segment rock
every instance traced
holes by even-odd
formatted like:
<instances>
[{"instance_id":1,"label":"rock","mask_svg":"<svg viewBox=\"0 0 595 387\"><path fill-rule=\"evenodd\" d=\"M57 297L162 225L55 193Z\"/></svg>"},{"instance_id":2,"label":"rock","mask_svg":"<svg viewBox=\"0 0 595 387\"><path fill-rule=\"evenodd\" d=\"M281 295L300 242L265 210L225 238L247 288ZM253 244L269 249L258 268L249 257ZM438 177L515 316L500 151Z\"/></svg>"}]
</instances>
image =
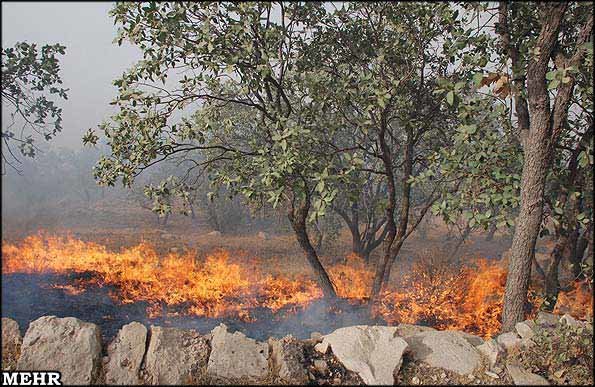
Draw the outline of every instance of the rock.
<instances>
[{"instance_id":1,"label":"rock","mask_svg":"<svg viewBox=\"0 0 595 387\"><path fill-rule=\"evenodd\" d=\"M584 327L585 323L575 319L575 318L568 314L564 314L559 320L562 325L565 325L574 328Z\"/></svg>"},{"instance_id":2,"label":"rock","mask_svg":"<svg viewBox=\"0 0 595 387\"><path fill-rule=\"evenodd\" d=\"M274 372L285 382L296 384L305 384L308 380L307 372L303 365L305 362L304 351L301 343L290 335L279 340L273 339L269 339L269 343L271 348L271 359Z\"/></svg>"},{"instance_id":3,"label":"rock","mask_svg":"<svg viewBox=\"0 0 595 387\"><path fill-rule=\"evenodd\" d=\"M333 385L340 385L341 383L341 379L339 378L334 378L333 381Z\"/></svg>"},{"instance_id":4,"label":"rock","mask_svg":"<svg viewBox=\"0 0 595 387\"><path fill-rule=\"evenodd\" d=\"M310 337L312 340L321 341L323 336L320 332L312 332L310 335Z\"/></svg>"},{"instance_id":5,"label":"rock","mask_svg":"<svg viewBox=\"0 0 595 387\"><path fill-rule=\"evenodd\" d=\"M539 311L535 320L536 324L541 326L544 327L554 327L558 324L559 320L559 317L551 313L543 312L544 311Z\"/></svg>"},{"instance_id":6,"label":"rock","mask_svg":"<svg viewBox=\"0 0 595 387\"><path fill-rule=\"evenodd\" d=\"M210 357L208 362L207 371L208 375L219 377L225 379L236 379L243 378L251 380L260 380L265 378L268 373L268 362L269 350L267 344L258 342L253 339L247 337L241 332L228 333L225 324L221 324L213 329L211 344L212 348Z\"/></svg>"},{"instance_id":7,"label":"rock","mask_svg":"<svg viewBox=\"0 0 595 387\"><path fill-rule=\"evenodd\" d=\"M119 385L128 385L141 384L140 369L145 352L146 347L147 329L145 326L137 322L132 322L122 327L118 333L117 337L109 345L107 351L107 355L104 361L105 380L106 384Z\"/></svg>"},{"instance_id":8,"label":"rock","mask_svg":"<svg viewBox=\"0 0 595 387\"><path fill-rule=\"evenodd\" d=\"M63 384L86 385L100 383L99 379L101 367L101 338L99 329L95 324L84 322L73 317L61 318L54 316L44 316L31 323L24 337L21 350L21 354L17 364L17 370L53 370L61 372L61 380Z\"/></svg>"},{"instance_id":9,"label":"rock","mask_svg":"<svg viewBox=\"0 0 595 387\"><path fill-rule=\"evenodd\" d=\"M503 350L501 346L494 339L490 339L482 344L475 347L488 361L490 368L494 367L498 361L502 354Z\"/></svg>"},{"instance_id":10,"label":"rock","mask_svg":"<svg viewBox=\"0 0 595 387\"><path fill-rule=\"evenodd\" d=\"M535 342L531 339L521 339L520 345L524 348L529 348L535 345Z\"/></svg>"},{"instance_id":11,"label":"rock","mask_svg":"<svg viewBox=\"0 0 595 387\"><path fill-rule=\"evenodd\" d=\"M496 340L506 351L510 351L511 349L516 347L520 345L521 344L521 340L519 336L514 332L509 332L499 335L496 339Z\"/></svg>"},{"instance_id":12,"label":"rock","mask_svg":"<svg viewBox=\"0 0 595 387\"><path fill-rule=\"evenodd\" d=\"M462 375L471 374L481 363L481 357L478 351L465 339L460 335L452 331L428 331L406 338L407 343L409 344L412 355L415 360L422 361L433 367L437 367L452 371Z\"/></svg>"},{"instance_id":13,"label":"rock","mask_svg":"<svg viewBox=\"0 0 595 387\"><path fill-rule=\"evenodd\" d=\"M260 231L262 232L258 232L257 237L259 239L264 240L268 240L269 238L267 233Z\"/></svg>"},{"instance_id":14,"label":"rock","mask_svg":"<svg viewBox=\"0 0 595 387\"><path fill-rule=\"evenodd\" d=\"M205 369L209 353L209 345L207 339L194 330L186 330L175 328L166 328L155 326L151 326L149 346L147 350L145 364L145 378L148 383L161 385L166 384L173 384L177 385L186 384L195 384L197 379L201 377Z\"/></svg>"},{"instance_id":15,"label":"rock","mask_svg":"<svg viewBox=\"0 0 595 387\"><path fill-rule=\"evenodd\" d=\"M2 318L1 322L2 336L2 370L9 371L14 370L20 353L22 340L17 322L8 318Z\"/></svg>"},{"instance_id":16,"label":"rock","mask_svg":"<svg viewBox=\"0 0 595 387\"><path fill-rule=\"evenodd\" d=\"M495 373L490 371L485 371L484 374L494 379L498 379L500 378L498 374Z\"/></svg>"},{"instance_id":17,"label":"rock","mask_svg":"<svg viewBox=\"0 0 595 387\"><path fill-rule=\"evenodd\" d=\"M526 321L520 322L518 322L515 326L516 332L517 332L519 336L523 339L528 339L526 340L533 338L535 335L534 329L536 325L533 321L529 320Z\"/></svg>"},{"instance_id":18,"label":"rock","mask_svg":"<svg viewBox=\"0 0 595 387\"><path fill-rule=\"evenodd\" d=\"M345 368L358 374L366 384L383 385L394 383L394 376L401 367L403 354L407 348L407 343L400 337L395 337L396 327L374 326L356 326L341 328L324 337L321 344L330 346L333 353Z\"/></svg>"},{"instance_id":19,"label":"rock","mask_svg":"<svg viewBox=\"0 0 595 387\"><path fill-rule=\"evenodd\" d=\"M328 371L328 366L325 360L320 359L316 359L313 363L315 368L321 373L324 374Z\"/></svg>"},{"instance_id":20,"label":"rock","mask_svg":"<svg viewBox=\"0 0 595 387\"><path fill-rule=\"evenodd\" d=\"M431 331L435 331L435 329L430 327L415 325L402 323L396 326L396 333L398 336L405 337L413 336L414 335L423 332Z\"/></svg>"},{"instance_id":21,"label":"rock","mask_svg":"<svg viewBox=\"0 0 595 387\"><path fill-rule=\"evenodd\" d=\"M483 338L480 337L466 332L458 331L452 331L458 334L466 340L473 346L477 346L483 344L484 342Z\"/></svg>"},{"instance_id":22,"label":"rock","mask_svg":"<svg viewBox=\"0 0 595 387\"><path fill-rule=\"evenodd\" d=\"M420 384L420 379L416 376L415 376L411 379L411 383L414 385L416 385Z\"/></svg>"},{"instance_id":23,"label":"rock","mask_svg":"<svg viewBox=\"0 0 595 387\"><path fill-rule=\"evenodd\" d=\"M162 239L167 240L171 240L176 238L173 234L167 233L163 233L160 235Z\"/></svg>"},{"instance_id":24,"label":"rock","mask_svg":"<svg viewBox=\"0 0 595 387\"><path fill-rule=\"evenodd\" d=\"M206 235L210 237L220 237L222 236L221 232L217 231L213 231L206 234Z\"/></svg>"},{"instance_id":25,"label":"rock","mask_svg":"<svg viewBox=\"0 0 595 387\"><path fill-rule=\"evenodd\" d=\"M326 354L328 350L329 344L330 343L326 342L322 341L324 342L319 343L314 346L315 350L323 354Z\"/></svg>"},{"instance_id":26,"label":"rock","mask_svg":"<svg viewBox=\"0 0 595 387\"><path fill-rule=\"evenodd\" d=\"M519 366L515 365L507 364L506 368L513 381L515 385L549 385L549 382L544 378L536 374L530 372Z\"/></svg>"}]
</instances>

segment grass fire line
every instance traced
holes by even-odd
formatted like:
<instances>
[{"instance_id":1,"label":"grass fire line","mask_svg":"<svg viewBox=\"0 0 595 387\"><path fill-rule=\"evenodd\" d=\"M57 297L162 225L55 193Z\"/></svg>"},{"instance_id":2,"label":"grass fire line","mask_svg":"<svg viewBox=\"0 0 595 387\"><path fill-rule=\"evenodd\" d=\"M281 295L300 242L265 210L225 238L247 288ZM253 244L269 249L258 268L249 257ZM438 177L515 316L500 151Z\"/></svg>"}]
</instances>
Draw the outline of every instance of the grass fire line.
<instances>
[{"instance_id":1,"label":"grass fire line","mask_svg":"<svg viewBox=\"0 0 595 387\"><path fill-rule=\"evenodd\" d=\"M159 255L151 244L145 242L113 252L102 245L77 239L71 236L61 237L41 233L28 237L16 244L3 242L2 274L83 273L89 274L68 284L55 284L49 285L71 295L81 294L91 287L113 286L110 296L116 303L127 304L146 301L148 319L164 315L209 317L214 318L229 317L244 321L252 321L257 317L252 311L258 308L267 308L274 312L290 313L323 297L322 291L307 273L296 275L272 274L260 267L258 257L249 265L234 257L234 253L226 250L212 251L202 261L196 251ZM372 310L375 317L380 317L389 324L406 323L427 325L442 330L460 330L486 337L494 336L501 328L502 299L506 280L506 270L503 262L479 258L457 269L447 265L429 265L425 262L416 262L410 272L402 274L399 286L392 285L382 296L381 300ZM340 296L353 304L362 304L368 301L373 272L358 255L350 254L343 262L329 267L329 272ZM592 294L577 284L573 289L560 295L555 312L563 311L581 318L592 314ZM536 312L542 300L532 292L530 316Z\"/></svg>"}]
</instances>

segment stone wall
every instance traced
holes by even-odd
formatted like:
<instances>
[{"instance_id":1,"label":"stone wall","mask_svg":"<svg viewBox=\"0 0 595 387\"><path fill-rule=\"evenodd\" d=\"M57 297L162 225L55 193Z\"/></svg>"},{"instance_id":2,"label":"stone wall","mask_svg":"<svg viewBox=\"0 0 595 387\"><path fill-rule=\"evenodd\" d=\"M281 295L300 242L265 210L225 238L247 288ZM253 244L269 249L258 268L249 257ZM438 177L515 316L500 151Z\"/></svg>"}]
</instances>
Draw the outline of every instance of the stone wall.
<instances>
[{"instance_id":1,"label":"stone wall","mask_svg":"<svg viewBox=\"0 0 595 387\"><path fill-rule=\"evenodd\" d=\"M431 369L439 369L442 375L451 375L453 381L466 380L470 382L513 382L517 384L548 384L544 378L528 371L517 364L503 364L502 358L509 351L533 345L536 326L545 327L560 324L587 326L592 330L590 324L578 321L569 316L561 317L540 313L535 321L530 320L517 324L515 332L506 333L489 340L459 331L439 331L426 327L404 324L396 326L356 326L341 328L327 335L313 333L310 340L298 340L290 336L279 339L271 338L266 342L259 342L239 332L230 332L223 323L205 335L193 330L152 326L148 328L136 321L122 327L111 343L102 343L99 329L96 325L70 317L44 316L32 322L21 339L17 323L8 318L2 318L2 366L4 370L59 370L64 384L165 385L228 383L293 384L392 384L402 380L401 369L405 358ZM416 383L417 375L405 382Z\"/></svg>"}]
</instances>

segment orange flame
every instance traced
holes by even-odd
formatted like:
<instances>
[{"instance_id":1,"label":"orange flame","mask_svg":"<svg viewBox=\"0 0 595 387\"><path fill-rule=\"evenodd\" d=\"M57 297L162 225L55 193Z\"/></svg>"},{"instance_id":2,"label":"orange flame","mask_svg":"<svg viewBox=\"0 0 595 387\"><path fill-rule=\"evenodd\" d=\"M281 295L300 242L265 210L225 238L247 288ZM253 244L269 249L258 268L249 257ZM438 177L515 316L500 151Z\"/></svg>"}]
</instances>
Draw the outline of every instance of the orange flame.
<instances>
[{"instance_id":1,"label":"orange flame","mask_svg":"<svg viewBox=\"0 0 595 387\"><path fill-rule=\"evenodd\" d=\"M265 307L275 312L282 309L289 312L302 308L322 297L322 293L314 281L305 275L291 277L266 274L253 265L233 259L229 252L222 250L210 254L202 261L195 252L173 253L160 257L151 245L144 243L116 252L108 251L105 246L68 237L62 238L40 234L28 237L19 244L2 243L2 273L93 273L68 285L50 285L73 295L80 294L89 285L110 286L116 289L109 295L116 301L122 303L147 302L148 317L184 315L215 317L231 317L253 322L252 308ZM403 274L398 288L391 288L384 292L374 310L390 324L405 323L429 325L439 329L454 329L489 337L499 332L506 272L502 262L478 259L463 267L439 263L417 262L409 273ZM365 302L369 296L374 273L357 254L349 254L343 262L329 267L329 273L340 296L354 302ZM555 313L569 313L581 319L592 315L592 293L581 284L577 284L570 292L560 294ZM539 305L539 299L531 292L530 301L534 306Z\"/></svg>"}]
</instances>

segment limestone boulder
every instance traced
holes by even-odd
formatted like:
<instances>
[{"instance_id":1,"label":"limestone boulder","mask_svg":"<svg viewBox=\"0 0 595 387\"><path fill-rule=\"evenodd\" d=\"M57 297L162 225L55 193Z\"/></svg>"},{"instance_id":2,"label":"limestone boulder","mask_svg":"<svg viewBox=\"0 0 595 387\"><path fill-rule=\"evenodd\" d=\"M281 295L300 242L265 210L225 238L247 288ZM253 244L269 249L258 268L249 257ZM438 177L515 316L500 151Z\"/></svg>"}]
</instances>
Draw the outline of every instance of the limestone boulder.
<instances>
[{"instance_id":1,"label":"limestone boulder","mask_svg":"<svg viewBox=\"0 0 595 387\"><path fill-rule=\"evenodd\" d=\"M409 346L412 355L415 360L422 361L431 366L445 369L463 375L471 374L475 369L481 365L481 356L477 349L458 333L451 331L427 331L405 338Z\"/></svg>"},{"instance_id":2,"label":"limestone boulder","mask_svg":"<svg viewBox=\"0 0 595 387\"><path fill-rule=\"evenodd\" d=\"M543 327L555 327L559 322L559 316L557 316L551 313L540 311L537 315L536 320L535 318L535 323Z\"/></svg>"},{"instance_id":3,"label":"limestone boulder","mask_svg":"<svg viewBox=\"0 0 595 387\"><path fill-rule=\"evenodd\" d=\"M526 370L522 367L517 365L507 364L506 367L508 373L513 380L515 385L549 385L549 383L546 379L539 375L530 372Z\"/></svg>"},{"instance_id":4,"label":"limestone boulder","mask_svg":"<svg viewBox=\"0 0 595 387\"><path fill-rule=\"evenodd\" d=\"M1 322L2 338L2 370L9 371L15 369L17 360L21 349L22 340L19 328L17 322L9 318L2 318Z\"/></svg>"},{"instance_id":5,"label":"limestone boulder","mask_svg":"<svg viewBox=\"0 0 595 387\"><path fill-rule=\"evenodd\" d=\"M408 337L423 332L431 331L435 331L435 329L430 327L410 324L403 323L396 325L396 334L401 337Z\"/></svg>"},{"instance_id":6,"label":"limestone boulder","mask_svg":"<svg viewBox=\"0 0 595 387\"><path fill-rule=\"evenodd\" d=\"M490 368L493 368L502 356L504 351L500 345L493 339L491 339L475 347L485 358Z\"/></svg>"},{"instance_id":7,"label":"limestone boulder","mask_svg":"<svg viewBox=\"0 0 595 387\"><path fill-rule=\"evenodd\" d=\"M573 328L585 327L587 323L578 320L568 314L564 314L559 320L562 325L565 325L570 327Z\"/></svg>"},{"instance_id":8,"label":"limestone boulder","mask_svg":"<svg viewBox=\"0 0 595 387\"><path fill-rule=\"evenodd\" d=\"M211 354L208 361L207 374L212 377L227 380L234 380L241 379L255 381L263 380L269 373L268 365L269 351L268 345L247 337L243 333L239 332L229 333L225 324L221 324L211 331Z\"/></svg>"},{"instance_id":9,"label":"limestone boulder","mask_svg":"<svg viewBox=\"0 0 595 387\"><path fill-rule=\"evenodd\" d=\"M21 354L17 364L17 370L56 370L61 372L63 383L67 385L78 384L86 385L100 383L101 365L101 341L100 330L95 324L84 322L73 317L59 318L55 316L44 316L31 323L24 337L21 350Z\"/></svg>"},{"instance_id":10,"label":"limestone boulder","mask_svg":"<svg viewBox=\"0 0 595 387\"><path fill-rule=\"evenodd\" d=\"M526 320L528 321L519 322L515 325L515 329L518 334L521 338L525 340L529 340L531 339L535 336L535 332L534 330L536 326L536 324L532 321L530 320Z\"/></svg>"},{"instance_id":11,"label":"limestone boulder","mask_svg":"<svg viewBox=\"0 0 595 387\"><path fill-rule=\"evenodd\" d=\"M197 380L203 376L209 355L209 347L208 338L201 336L196 330L189 330L151 326L149 346L146 355L144 377L147 383L157 385L184 385L195 384Z\"/></svg>"},{"instance_id":12,"label":"limestone boulder","mask_svg":"<svg viewBox=\"0 0 595 387\"><path fill-rule=\"evenodd\" d=\"M271 351L271 359L273 371L282 381L293 384L305 384L309 381L307 371L304 366L305 362L304 349L301 343L290 335L279 340L273 339L269 339Z\"/></svg>"},{"instance_id":13,"label":"limestone boulder","mask_svg":"<svg viewBox=\"0 0 595 387\"><path fill-rule=\"evenodd\" d=\"M509 351L514 348L520 345L522 341L520 337L514 332L507 332L497 336L496 341L507 351Z\"/></svg>"},{"instance_id":14,"label":"limestone boulder","mask_svg":"<svg viewBox=\"0 0 595 387\"><path fill-rule=\"evenodd\" d=\"M112 385L132 385L141 383L140 370L146 347L147 332L147 328L143 325L137 322L132 322L122 327L113 341L108 346L107 351L107 355L104 359L105 382Z\"/></svg>"},{"instance_id":15,"label":"limestone boulder","mask_svg":"<svg viewBox=\"0 0 595 387\"><path fill-rule=\"evenodd\" d=\"M394 385L394 375L400 370L403 355L408 347L407 341L396 335L396 327L376 326L369 326L361 325L341 328L323 337L322 345L330 347L332 352L345 368L358 374L366 384L381 385Z\"/></svg>"},{"instance_id":16,"label":"limestone boulder","mask_svg":"<svg viewBox=\"0 0 595 387\"><path fill-rule=\"evenodd\" d=\"M466 332L458 331L452 331L458 334L467 341L473 346L476 346L480 345L484 343L484 339L479 336L474 335Z\"/></svg>"}]
</instances>

